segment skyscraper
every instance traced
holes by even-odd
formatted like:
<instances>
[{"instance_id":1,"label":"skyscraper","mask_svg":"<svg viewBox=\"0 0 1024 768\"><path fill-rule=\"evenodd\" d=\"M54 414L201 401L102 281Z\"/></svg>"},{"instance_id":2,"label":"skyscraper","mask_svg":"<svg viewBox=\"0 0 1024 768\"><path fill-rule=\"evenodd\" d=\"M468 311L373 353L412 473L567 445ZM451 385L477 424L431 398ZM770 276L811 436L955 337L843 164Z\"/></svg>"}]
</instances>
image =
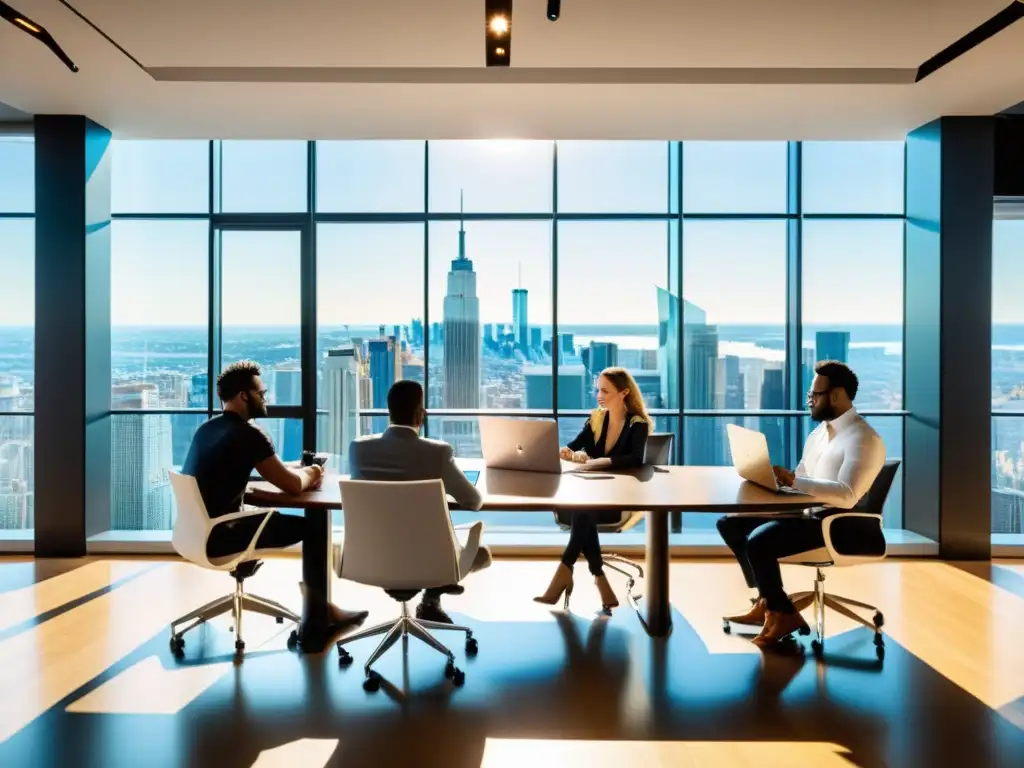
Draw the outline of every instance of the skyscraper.
<instances>
[{"instance_id":1,"label":"skyscraper","mask_svg":"<svg viewBox=\"0 0 1024 768\"><path fill-rule=\"evenodd\" d=\"M589 347L588 366L592 379L596 379L599 374L606 368L619 365L618 356L619 349L617 344L610 342L602 342L592 341Z\"/></svg>"},{"instance_id":2,"label":"skyscraper","mask_svg":"<svg viewBox=\"0 0 1024 768\"><path fill-rule=\"evenodd\" d=\"M451 267L447 277L447 291L443 302L444 334L444 408L473 409L479 408L481 336L479 302L476 291L476 274L466 253L464 224L460 218L460 225L457 258L451 262Z\"/></svg>"},{"instance_id":3,"label":"skyscraper","mask_svg":"<svg viewBox=\"0 0 1024 768\"><path fill-rule=\"evenodd\" d=\"M588 375L586 369L581 365L566 365L558 367L558 391L559 411L587 409L587 389ZM551 410L553 406L552 375L551 366L527 366L523 368L526 388L526 409Z\"/></svg>"},{"instance_id":4,"label":"skyscraper","mask_svg":"<svg viewBox=\"0 0 1024 768\"><path fill-rule=\"evenodd\" d=\"M531 348L539 352L542 348L542 329L538 327L530 328L530 344Z\"/></svg>"},{"instance_id":5,"label":"skyscraper","mask_svg":"<svg viewBox=\"0 0 1024 768\"><path fill-rule=\"evenodd\" d=\"M412 343L413 347L422 348L424 344L424 328L423 321L419 319L413 319L411 322L411 327Z\"/></svg>"},{"instance_id":6,"label":"skyscraper","mask_svg":"<svg viewBox=\"0 0 1024 768\"><path fill-rule=\"evenodd\" d=\"M574 337L573 333L566 332L564 333L559 333L559 347L563 355L570 356L575 356L576 352L575 350Z\"/></svg>"},{"instance_id":7,"label":"skyscraper","mask_svg":"<svg viewBox=\"0 0 1024 768\"><path fill-rule=\"evenodd\" d=\"M816 335L816 352L818 361L831 360L847 363L849 359L850 332L846 331L819 331Z\"/></svg>"},{"instance_id":8,"label":"skyscraper","mask_svg":"<svg viewBox=\"0 0 1024 768\"><path fill-rule=\"evenodd\" d=\"M369 377L372 383L372 408L377 409L387 408L387 394L393 384L402 377L401 350L394 336L386 338L376 339L368 341L369 359Z\"/></svg>"},{"instance_id":9,"label":"skyscraper","mask_svg":"<svg viewBox=\"0 0 1024 768\"><path fill-rule=\"evenodd\" d=\"M687 301L684 305L684 385L685 405L687 409L707 410L715 408L716 392L716 378L718 363L718 337L717 326L706 324L706 312ZM725 459L722 431L714 418L692 418L686 430L685 450L687 463L715 465L723 463Z\"/></svg>"},{"instance_id":10,"label":"skyscraper","mask_svg":"<svg viewBox=\"0 0 1024 768\"><path fill-rule=\"evenodd\" d=\"M785 410L785 392L783 367L765 367L761 390L761 409L768 410ZM785 433L780 417L774 416L763 416L760 420L760 430L765 434L773 463L785 464Z\"/></svg>"},{"instance_id":11,"label":"skyscraper","mask_svg":"<svg viewBox=\"0 0 1024 768\"><path fill-rule=\"evenodd\" d=\"M512 290L513 315L513 328L515 347L525 352L529 347L530 341L529 336L528 313L528 290L520 287Z\"/></svg>"},{"instance_id":12,"label":"skyscraper","mask_svg":"<svg viewBox=\"0 0 1024 768\"><path fill-rule=\"evenodd\" d=\"M297 404L302 402L302 376L300 368L294 363L280 363L273 372L275 397L277 402L281 404ZM283 461L290 461L300 458L302 454L302 422L298 419L285 419L280 436L280 444L276 447Z\"/></svg>"},{"instance_id":13,"label":"skyscraper","mask_svg":"<svg viewBox=\"0 0 1024 768\"><path fill-rule=\"evenodd\" d=\"M188 408L207 408L209 394L207 373L193 374L190 383L188 398Z\"/></svg>"},{"instance_id":14,"label":"skyscraper","mask_svg":"<svg viewBox=\"0 0 1024 768\"><path fill-rule=\"evenodd\" d=\"M0 529L29 529L34 527L34 453L32 443L26 429L18 424L21 419L10 419L0 426Z\"/></svg>"},{"instance_id":15,"label":"skyscraper","mask_svg":"<svg viewBox=\"0 0 1024 768\"><path fill-rule=\"evenodd\" d=\"M114 415L111 424L111 460L112 468L111 498L112 514L111 527L115 530L166 530L172 528L171 497L167 471L172 465L172 440L170 416L161 414L135 415ZM149 383L133 383L113 386L112 390L111 407L116 410L152 409L159 407L159 395L156 385Z\"/></svg>"},{"instance_id":16,"label":"skyscraper","mask_svg":"<svg viewBox=\"0 0 1024 768\"><path fill-rule=\"evenodd\" d=\"M679 370L680 366L678 326L680 306L680 299L659 286L657 292L657 300L659 321L658 326L658 336L657 365L661 378L661 400L667 408L676 408L680 405L678 401L679 385Z\"/></svg>"},{"instance_id":17,"label":"skyscraper","mask_svg":"<svg viewBox=\"0 0 1024 768\"><path fill-rule=\"evenodd\" d=\"M328 350L324 363L324 398L327 415L325 451L338 457L339 466L346 467L349 444L360 434L360 371L361 359L358 351L351 346Z\"/></svg>"}]
</instances>

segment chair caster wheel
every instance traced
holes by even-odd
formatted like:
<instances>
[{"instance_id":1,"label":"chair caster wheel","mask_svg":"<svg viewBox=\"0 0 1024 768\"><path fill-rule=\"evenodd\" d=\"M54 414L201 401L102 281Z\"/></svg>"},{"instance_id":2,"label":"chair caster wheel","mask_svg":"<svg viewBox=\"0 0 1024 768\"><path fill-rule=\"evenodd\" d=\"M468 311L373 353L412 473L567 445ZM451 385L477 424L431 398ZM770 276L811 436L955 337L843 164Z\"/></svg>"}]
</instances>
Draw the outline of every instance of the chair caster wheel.
<instances>
[{"instance_id":1,"label":"chair caster wheel","mask_svg":"<svg viewBox=\"0 0 1024 768\"><path fill-rule=\"evenodd\" d=\"M453 661L449 660L446 665L444 672L446 679L452 679L458 670Z\"/></svg>"},{"instance_id":2,"label":"chair caster wheel","mask_svg":"<svg viewBox=\"0 0 1024 768\"><path fill-rule=\"evenodd\" d=\"M451 679L452 682L455 687L461 687L464 683L465 677L464 672L458 669L455 669Z\"/></svg>"},{"instance_id":3,"label":"chair caster wheel","mask_svg":"<svg viewBox=\"0 0 1024 768\"><path fill-rule=\"evenodd\" d=\"M379 690L381 683L381 676L376 672L371 670L367 674L367 676L363 683L363 689L368 692L375 692Z\"/></svg>"},{"instance_id":4,"label":"chair caster wheel","mask_svg":"<svg viewBox=\"0 0 1024 768\"><path fill-rule=\"evenodd\" d=\"M884 626L884 617L882 613L876 611L873 618L873 621L875 628L880 628Z\"/></svg>"},{"instance_id":5,"label":"chair caster wheel","mask_svg":"<svg viewBox=\"0 0 1024 768\"><path fill-rule=\"evenodd\" d=\"M803 626L798 629L798 633L802 636L806 636L810 634L810 630L809 626Z\"/></svg>"},{"instance_id":6,"label":"chair caster wheel","mask_svg":"<svg viewBox=\"0 0 1024 768\"><path fill-rule=\"evenodd\" d=\"M731 623L727 620L723 620L722 631L727 634L731 634Z\"/></svg>"},{"instance_id":7,"label":"chair caster wheel","mask_svg":"<svg viewBox=\"0 0 1024 768\"><path fill-rule=\"evenodd\" d=\"M467 656L476 656L478 652L478 644L475 638L471 637L467 639L465 648Z\"/></svg>"},{"instance_id":8,"label":"chair caster wheel","mask_svg":"<svg viewBox=\"0 0 1024 768\"><path fill-rule=\"evenodd\" d=\"M171 651L173 655L179 658L184 655L183 651L185 644L184 638L180 636L172 636L169 645Z\"/></svg>"},{"instance_id":9,"label":"chair caster wheel","mask_svg":"<svg viewBox=\"0 0 1024 768\"><path fill-rule=\"evenodd\" d=\"M287 642L287 649L295 651L298 645L298 635L297 630L292 630L288 637Z\"/></svg>"},{"instance_id":10,"label":"chair caster wheel","mask_svg":"<svg viewBox=\"0 0 1024 768\"><path fill-rule=\"evenodd\" d=\"M235 647L236 653L241 653L245 650L245 645L244 641L238 640L235 643Z\"/></svg>"},{"instance_id":11,"label":"chair caster wheel","mask_svg":"<svg viewBox=\"0 0 1024 768\"><path fill-rule=\"evenodd\" d=\"M279 616L277 617L276 618L276 623L279 624L283 624L284 622L284 617Z\"/></svg>"},{"instance_id":12,"label":"chair caster wheel","mask_svg":"<svg viewBox=\"0 0 1024 768\"><path fill-rule=\"evenodd\" d=\"M348 651L342 648L338 649L339 662L339 666L343 668L350 666L353 662L353 658Z\"/></svg>"},{"instance_id":13,"label":"chair caster wheel","mask_svg":"<svg viewBox=\"0 0 1024 768\"><path fill-rule=\"evenodd\" d=\"M815 640L811 642L811 647L812 651L817 658L821 658L823 654L823 644L820 640Z\"/></svg>"}]
</instances>

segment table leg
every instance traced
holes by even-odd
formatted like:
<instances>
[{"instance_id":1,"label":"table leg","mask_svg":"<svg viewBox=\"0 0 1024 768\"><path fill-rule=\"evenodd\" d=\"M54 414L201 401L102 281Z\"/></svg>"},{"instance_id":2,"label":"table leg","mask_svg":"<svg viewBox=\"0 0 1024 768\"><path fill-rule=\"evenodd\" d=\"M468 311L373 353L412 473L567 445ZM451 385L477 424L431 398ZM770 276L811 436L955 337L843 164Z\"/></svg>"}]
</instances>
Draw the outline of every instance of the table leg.
<instances>
[{"instance_id":1,"label":"table leg","mask_svg":"<svg viewBox=\"0 0 1024 768\"><path fill-rule=\"evenodd\" d=\"M323 651L331 637L328 606L331 596L330 562L331 552L331 514L330 510L306 509L305 514L307 525L306 535L303 545L302 569L306 592L301 623L299 629L299 643L303 652L313 653Z\"/></svg>"},{"instance_id":2,"label":"table leg","mask_svg":"<svg viewBox=\"0 0 1024 768\"><path fill-rule=\"evenodd\" d=\"M666 637L671 631L671 618L669 596L669 545L668 541L669 513L660 511L647 511L646 517L647 542L646 546L645 593L641 613L641 617L649 634L656 637Z\"/></svg>"}]
</instances>

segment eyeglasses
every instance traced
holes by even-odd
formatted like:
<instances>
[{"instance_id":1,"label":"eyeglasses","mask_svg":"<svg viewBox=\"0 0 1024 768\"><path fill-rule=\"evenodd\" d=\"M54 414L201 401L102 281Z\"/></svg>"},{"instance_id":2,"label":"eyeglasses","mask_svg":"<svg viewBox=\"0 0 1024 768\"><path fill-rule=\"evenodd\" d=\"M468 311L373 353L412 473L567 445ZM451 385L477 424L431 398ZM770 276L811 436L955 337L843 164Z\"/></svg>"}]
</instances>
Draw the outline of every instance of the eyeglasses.
<instances>
[{"instance_id":1,"label":"eyeglasses","mask_svg":"<svg viewBox=\"0 0 1024 768\"><path fill-rule=\"evenodd\" d=\"M812 390L814 389L808 391L806 397L808 403L811 403L815 401L820 397L827 395L834 389L830 387L826 389L820 391Z\"/></svg>"}]
</instances>

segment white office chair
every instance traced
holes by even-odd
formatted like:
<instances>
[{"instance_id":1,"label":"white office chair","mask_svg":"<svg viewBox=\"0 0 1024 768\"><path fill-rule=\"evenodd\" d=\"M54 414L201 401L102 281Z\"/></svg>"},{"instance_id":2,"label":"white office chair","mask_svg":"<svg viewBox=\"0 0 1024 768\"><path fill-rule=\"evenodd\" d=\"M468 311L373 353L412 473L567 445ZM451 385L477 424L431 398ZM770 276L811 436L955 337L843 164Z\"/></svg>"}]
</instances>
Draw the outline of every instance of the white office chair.
<instances>
[{"instance_id":1,"label":"white office chair","mask_svg":"<svg viewBox=\"0 0 1024 768\"><path fill-rule=\"evenodd\" d=\"M256 550L256 544L273 510L261 509L249 509L211 519L208 514L195 478L170 471L169 475L178 510L172 541L175 550L185 559L200 567L220 571L229 571L236 582L235 593L222 597L188 613L172 622L170 647L175 656L183 655L185 633L215 617L231 611L234 623L236 653L241 654L245 646L242 634L242 616L244 610L271 616L281 623L287 620L298 623L301 618L276 601L244 593L243 580L254 574L261 564L258 559L265 554L280 550ZM207 541L214 526L226 522L249 517L262 517L263 519L245 551L225 557L210 559L206 553ZM295 647L298 635L294 630L288 640L289 647ZM179 632L178 627L188 622L192 622Z\"/></svg>"},{"instance_id":2,"label":"white office chair","mask_svg":"<svg viewBox=\"0 0 1024 768\"><path fill-rule=\"evenodd\" d=\"M364 666L366 691L376 691L382 678L371 667L395 642L412 634L448 658L444 674L458 687L464 682L464 673L456 667L454 654L427 630L446 630L466 633L466 655L476 655L477 643L468 627L415 619L408 612L408 602L422 590L458 584L469 573L480 545L483 524L473 524L466 546L461 547L452 526L442 480L393 482L340 480L345 532L339 575L348 580L381 588L402 605L399 618L350 635L338 641L339 662L342 667L353 662L345 646L366 637L385 635Z\"/></svg>"},{"instance_id":3,"label":"white office chair","mask_svg":"<svg viewBox=\"0 0 1024 768\"><path fill-rule=\"evenodd\" d=\"M822 521L823 547L780 559L779 563L789 563L816 568L816 577L813 590L795 593L789 596L794 605L813 597L816 637L812 644L813 651L820 656L824 648L825 609L829 608L876 632L874 642L878 659L884 659L884 642L881 630L885 617L876 607L865 603L825 592L823 568L848 566L882 560L886 555L886 544L882 530L882 514L885 502L900 465L900 460L888 460L883 466L869 490L852 510L828 514ZM835 533L844 527L848 528L846 534L839 537L849 551L840 551L836 544ZM853 607L874 612L871 622L860 616Z\"/></svg>"},{"instance_id":4,"label":"white office chair","mask_svg":"<svg viewBox=\"0 0 1024 768\"><path fill-rule=\"evenodd\" d=\"M625 576L627 580L627 598L635 609L642 595L632 593L637 578L643 579L643 567L637 563L615 554L604 554L602 560L605 566ZM651 433L648 437L645 449L644 463L651 465L668 465L671 459L671 449L674 437L673 433ZM634 527L643 519L645 511L622 511L618 520L610 523L598 523L597 528L599 533L623 533ZM561 530L568 531L571 527L572 513L555 511L554 516ZM569 594L567 590L564 600L564 610L569 608ZM628 572L625 568L631 568L635 573Z\"/></svg>"}]
</instances>

